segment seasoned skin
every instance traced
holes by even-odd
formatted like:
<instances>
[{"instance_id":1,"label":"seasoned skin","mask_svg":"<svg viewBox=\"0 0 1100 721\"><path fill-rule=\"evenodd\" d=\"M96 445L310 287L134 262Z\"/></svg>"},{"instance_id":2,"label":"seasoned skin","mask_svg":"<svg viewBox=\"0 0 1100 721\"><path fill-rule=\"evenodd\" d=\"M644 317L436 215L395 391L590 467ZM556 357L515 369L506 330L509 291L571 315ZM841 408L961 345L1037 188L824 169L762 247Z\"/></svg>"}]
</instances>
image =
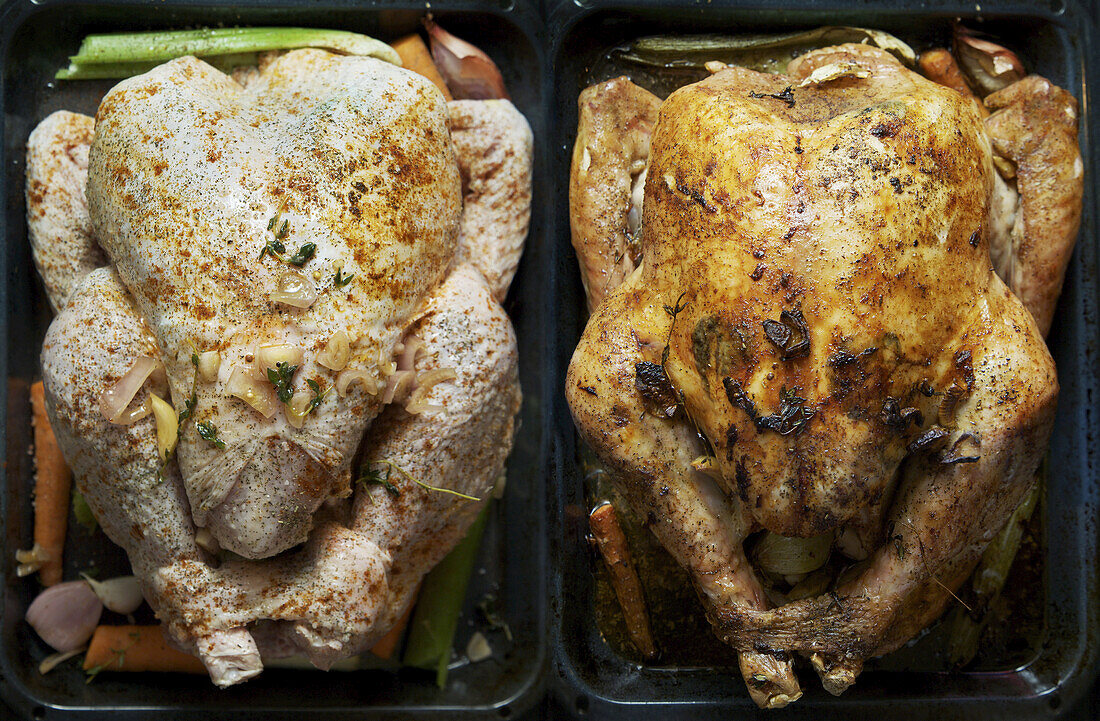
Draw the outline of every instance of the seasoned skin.
<instances>
[{"instance_id":1,"label":"seasoned skin","mask_svg":"<svg viewBox=\"0 0 1100 721\"><path fill-rule=\"evenodd\" d=\"M635 226L640 208L635 208L633 186L644 170L650 147L650 138L661 102L655 95L635 85L625 78L618 78L586 88L579 98L578 132L572 155L570 190L570 222L573 245L582 267L582 277L590 312L598 307L612 290L620 285L635 267L640 254L631 226L632 211Z\"/></svg>"},{"instance_id":2,"label":"seasoned skin","mask_svg":"<svg viewBox=\"0 0 1100 721\"><path fill-rule=\"evenodd\" d=\"M197 390L196 421L214 423L228 448L216 449L191 430L182 435L178 455L196 522L209 527L222 545L249 559L270 556L306 540L314 512L326 498L348 494L351 462L363 431L380 408L359 389L345 399L332 392L296 432L279 410L267 419L225 391L234 368L248 365L258 346L286 343L307 350L293 387L305 393L307 377L330 389L337 375L313 361L336 331L352 331L352 369L369 370L389 356L426 293L439 282L454 251L461 208L460 179L448 135L446 105L429 81L381 61L300 49L273 60L246 90L195 58L181 58L116 86L100 105L89 170L88 199L96 233L158 339L177 409ZM309 241L317 252L303 269L319 298L305 310L268 300L290 266L260 253L276 235L267 226L275 216L288 225L284 241L289 255ZM193 383L192 350L218 350L223 360L216 383ZM333 261L355 279L345 288L335 288Z\"/></svg>"},{"instance_id":3,"label":"seasoned skin","mask_svg":"<svg viewBox=\"0 0 1100 721\"><path fill-rule=\"evenodd\" d=\"M1084 169L1077 143L1077 101L1072 95L1039 76L1032 75L986 97L985 104L995 112L984 122L996 152L1016 165L1016 183L1020 197L1019 211L1015 216L1010 235L1002 241L1009 251L1000 254L1008 261L997 268L998 272L1035 318L1043 335L1048 334L1068 263L1077 237L1082 206Z\"/></svg>"},{"instance_id":4,"label":"seasoned skin","mask_svg":"<svg viewBox=\"0 0 1100 721\"><path fill-rule=\"evenodd\" d=\"M26 171L26 194L28 231L35 265L44 284L50 304L55 313L63 307L69 295L89 272L108 263L93 234L85 194L88 166L88 154L94 132L94 121L91 117L66 111L57 111L42 121L31 134L27 146Z\"/></svg>"},{"instance_id":5,"label":"seasoned skin","mask_svg":"<svg viewBox=\"0 0 1100 721\"><path fill-rule=\"evenodd\" d=\"M661 106L646 169L641 266L592 316L570 364L566 393L579 430L618 478L623 493L680 563L690 571L718 635L739 650L752 697L756 682L774 683L772 674L745 671L745 657L774 658L797 652L808 654L826 689L839 694L855 680L867 658L894 650L934 619L1028 488L1051 429L1058 388L1054 366L1034 319L990 267L989 242L1011 201L993 167L991 142L974 103L905 69L889 54L868 46L850 45L811 52L789 64L787 76L764 75L732 66L674 93ZM768 609L742 545L746 535L760 528L786 536L810 536L842 530L837 547L866 561L860 573L828 594ZM711 494L682 495L691 459L704 452L695 432L705 436L722 473ZM720 592L707 592L716 577L726 579ZM1054 281L1034 277L1044 290Z\"/></svg>"},{"instance_id":6,"label":"seasoned skin","mask_svg":"<svg viewBox=\"0 0 1100 721\"><path fill-rule=\"evenodd\" d=\"M493 293L506 295L529 218L531 145L526 121L509 105L469 103L457 108L466 139L451 142L447 107L432 85L391 66L309 50L265 58L244 89L193 58L183 58L117 87L101 106L88 190L92 216L116 264L90 273L51 326L42 357L52 421L82 491L110 537L127 551L152 607L175 645L199 655L217 686L237 684L262 671L264 659L300 653L322 668L372 646L405 611L423 575L461 539L503 472L520 403L515 334ZM304 356L294 383L315 380L324 393L300 429L290 426L280 401L270 420L227 392L227 376L272 341L300 345ZM195 412L180 424L181 446L166 463L158 455L153 417L123 427L104 420L98 400L144 354L169 366L149 381L130 407L154 391L181 410L194 392ZM307 311L267 301L272 279L291 265L258 252L274 236L267 227L271 202L288 222L287 259L298 249L296 227L318 248L304 266L320 296ZM384 405L384 387L412 333L423 346L414 359L421 412ZM368 483L352 484L352 457L393 462L399 499ZM350 335L350 358L342 371L330 371L322 354L336 329ZM203 381L192 364L191 354L215 349L222 354L216 381ZM213 419L226 450L197 437L196 423ZM355 383L339 394L336 381L365 373L381 384ZM463 209L459 167L473 181ZM352 281L336 289L334 260ZM219 553L221 547L267 558L249 559ZM199 546L195 536L204 529L214 535ZM304 542L294 551L273 550L297 540ZM424 375L434 370L446 373L433 384ZM461 243L468 263L455 261ZM284 164L299 175L273 172ZM422 489L413 478L441 490Z\"/></svg>"},{"instance_id":7,"label":"seasoned skin","mask_svg":"<svg viewBox=\"0 0 1100 721\"><path fill-rule=\"evenodd\" d=\"M507 100L460 100L448 102L450 132L464 183L463 213L454 262L456 266L464 262L474 264L489 283L495 298L502 302L517 268L528 229L530 217L533 140L531 129L523 115Z\"/></svg>"}]
</instances>

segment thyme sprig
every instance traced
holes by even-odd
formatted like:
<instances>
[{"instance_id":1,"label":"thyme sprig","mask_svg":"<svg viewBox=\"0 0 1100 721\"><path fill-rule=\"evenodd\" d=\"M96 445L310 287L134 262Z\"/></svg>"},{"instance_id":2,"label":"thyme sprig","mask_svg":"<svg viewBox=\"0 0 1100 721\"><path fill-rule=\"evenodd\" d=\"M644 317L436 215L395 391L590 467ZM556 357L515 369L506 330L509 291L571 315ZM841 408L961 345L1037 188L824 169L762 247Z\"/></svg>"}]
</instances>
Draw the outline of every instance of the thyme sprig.
<instances>
[{"instance_id":1,"label":"thyme sprig","mask_svg":"<svg viewBox=\"0 0 1100 721\"><path fill-rule=\"evenodd\" d=\"M334 277L334 283L335 287L342 288L347 286L355 276L354 274L346 275L346 276L342 274L342 268L337 268Z\"/></svg>"},{"instance_id":2,"label":"thyme sprig","mask_svg":"<svg viewBox=\"0 0 1100 721\"><path fill-rule=\"evenodd\" d=\"M374 484L381 485L389 491L386 484L393 485L390 479L393 472L426 490L449 494L471 501L480 501L480 498L451 489L430 485L416 478L396 464L387 460L371 461L361 469L361 477L356 481L368 485ZM371 467L385 466L387 470L384 477L380 469ZM399 492L395 485L394 490Z\"/></svg>"},{"instance_id":3,"label":"thyme sprig","mask_svg":"<svg viewBox=\"0 0 1100 721\"><path fill-rule=\"evenodd\" d=\"M329 390L322 391L318 383L313 379L306 379L307 385L313 394L303 414L307 415L320 405L328 391Z\"/></svg>"},{"instance_id":4,"label":"thyme sprig","mask_svg":"<svg viewBox=\"0 0 1100 721\"><path fill-rule=\"evenodd\" d=\"M110 660L92 667L86 670L86 679L85 683L89 684L97 677L99 673L111 666L115 664L120 671L125 665L125 656L128 651L135 646L140 638L140 632L133 631L128 634L132 641L126 646L120 649L110 649L113 656Z\"/></svg>"},{"instance_id":5,"label":"thyme sprig","mask_svg":"<svg viewBox=\"0 0 1100 721\"><path fill-rule=\"evenodd\" d=\"M219 449L225 449L226 445L218 436L218 432L216 427L210 420L196 424L196 430L201 438Z\"/></svg>"},{"instance_id":6,"label":"thyme sprig","mask_svg":"<svg viewBox=\"0 0 1100 721\"><path fill-rule=\"evenodd\" d=\"M279 400L284 403L288 403L293 395L292 384L294 375L298 369L297 365L291 367L287 361L280 361L276 363L276 368L266 368L266 374L269 381L275 389Z\"/></svg>"}]
</instances>

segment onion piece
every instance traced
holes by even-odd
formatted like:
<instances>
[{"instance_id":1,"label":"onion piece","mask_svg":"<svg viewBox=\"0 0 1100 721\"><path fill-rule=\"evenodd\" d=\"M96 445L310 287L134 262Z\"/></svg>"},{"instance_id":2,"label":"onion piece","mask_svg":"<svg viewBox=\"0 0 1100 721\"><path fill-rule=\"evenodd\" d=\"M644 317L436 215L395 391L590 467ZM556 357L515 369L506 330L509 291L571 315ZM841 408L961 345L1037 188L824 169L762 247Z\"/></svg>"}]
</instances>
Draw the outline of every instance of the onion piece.
<instances>
[{"instance_id":1,"label":"onion piece","mask_svg":"<svg viewBox=\"0 0 1100 721\"><path fill-rule=\"evenodd\" d=\"M43 640L57 651L66 652L82 647L92 635L102 613L103 604L85 581L70 581L48 587L33 600L24 617Z\"/></svg>"},{"instance_id":2,"label":"onion piece","mask_svg":"<svg viewBox=\"0 0 1100 721\"><path fill-rule=\"evenodd\" d=\"M109 422L123 425L131 423L148 414L148 409L141 415L137 416L133 413L127 414L126 409L149 377L159 365L158 361L148 356L140 356L131 367L113 386L102 393L99 399L100 410L102 414Z\"/></svg>"},{"instance_id":3,"label":"onion piece","mask_svg":"<svg viewBox=\"0 0 1100 721\"><path fill-rule=\"evenodd\" d=\"M221 362L221 357L219 351L207 351L199 354L198 370L199 376L204 382L212 382L217 380Z\"/></svg>"},{"instance_id":4,"label":"onion piece","mask_svg":"<svg viewBox=\"0 0 1100 721\"><path fill-rule=\"evenodd\" d=\"M289 366L299 366L304 356L303 350L299 347L287 344L272 344L259 347L256 352L253 367L253 377L262 380L267 380L267 369L277 369L278 363L285 362Z\"/></svg>"},{"instance_id":5,"label":"onion piece","mask_svg":"<svg viewBox=\"0 0 1100 721\"><path fill-rule=\"evenodd\" d=\"M86 645L66 652L58 652L45 657L40 663L38 669L40 674L44 675L48 673L65 661L78 655L86 650Z\"/></svg>"},{"instance_id":6,"label":"onion piece","mask_svg":"<svg viewBox=\"0 0 1100 721\"><path fill-rule=\"evenodd\" d=\"M370 395L377 395L381 388L381 386L375 376L368 371L358 370L346 370L337 377L336 387L339 397L346 397L348 394L348 390L353 383L358 382L362 384L366 392Z\"/></svg>"},{"instance_id":7,"label":"onion piece","mask_svg":"<svg viewBox=\"0 0 1100 721\"><path fill-rule=\"evenodd\" d=\"M396 399L402 399L412 385L415 378L415 372L411 370L397 370L386 379L386 384L382 402L386 404L392 403Z\"/></svg>"},{"instance_id":8,"label":"onion piece","mask_svg":"<svg viewBox=\"0 0 1100 721\"><path fill-rule=\"evenodd\" d=\"M439 383L457 380L457 374L453 368L442 368L425 372L416 379L417 386L410 396L405 410L411 414L427 412L442 411L444 406L436 404L427 404L426 398L431 389Z\"/></svg>"},{"instance_id":9,"label":"onion piece","mask_svg":"<svg viewBox=\"0 0 1100 721\"><path fill-rule=\"evenodd\" d=\"M489 56L477 47L443 30L429 18L424 23L429 36L432 56L448 87L455 99L509 99L501 73Z\"/></svg>"},{"instance_id":10,"label":"onion piece","mask_svg":"<svg viewBox=\"0 0 1100 721\"><path fill-rule=\"evenodd\" d=\"M241 366L234 366L225 390L228 394L240 399L247 403L257 411L268 418L274 415L277 407L277 401L274 391L269 384L257 380L251 377L251 371Z\"/></svg>"},{"instance_id":11,"label":"onion piece","mask_svg":"<svg viewBox=\"0 0 1100 721\"><path fill-rule=\"evenodd\" d=\"M954 48L959 65L981 97L1001 89L1026 76L1026 70L1018 57L1007 48L971 35L969 30L961 25L955 25Z\"/></svg>"},{"instance_id":12,"label":"onion piece","mask_svg":"<svg viewBox=\"0 0 1100 721\"><path fill-rule=\"evenodd\" d=\"M324 350L316 355L316 360L319 365L334 371L341 371L346 367L350 358L350 341L347 334L343 331L336 331L329 339Z\"/></svg>"},{"instance_id":13,"label":"onion piece","mask_svg":"<svg viewBox=\"0 0 1100 721\"><path fill-rule=\"evenodd\" d=\"M467 657L471 663L476 663L487 659L491 657L493 653L492 648L483 634L479 631L474 633L471 637L467 645L466 652Z\"/></svg>"},{"instance_id":14,"label":"onion piece","mask_svg":"<svg viewBox=\"0 0 1100 721\"><path fill-rule=\"evenodd\" d=\"M81 577L85 580L106 608L114 612L125 615L132 613L140 607L144 600L139 580L134 576L123 576L110 579L100 582L90 577L84 573L80 573Z\"/></svg>"},{"instance_id":15,"label":"onion piece","mask_svg":"<svg viewBox=\"0 0 1100 721\"><path fill-rule=\"evenodd\" d=\"M296 429L301 429L304 424L305 418L309 410L309 406L312 394L306 391L297 391L292 396L286 407L286 417L289 424Z\"/></svg>"},{"instance_id":16,"label":"onion piece","mask_svg":"<svg viewBox=\"0 0 1100 721\"><path fill-rule=\"evenodd\" d=\"M172 406L155 394L151 393L149 399L156 422L158 452L162 461L166 461L176 446L178 439L178 416Z\"/></svg>"},{"instance_id":17,"label":"onion piece","mask_svg":"<svg viewBox=\"0 0 1100 721\"><path fill-rule=\"evenodd\" d=\"M400 354L397 361L397 370L415 370L415 360L424 347L424 341L414 334L410 334L401 345Z\"/></svg>"},{"instance_id":18,"label":"onion piece","mask_svg":"<svg viewBox=\"0 0 1100 721\"><path fill-rule=\"evenodd\" d=\"M204 528L198 528L195 537L195 544L214 555L217 555L222 550L218 541L208 529Z\"/></svg>"},{"instance_id":19,"label":"onion piece","mask_svg":"<svg viewBox=\"0 0 1100 721\"><path fill-rule=\"evenodd\" d=\"M309 308L317 300L318 295L312 281L302 272L292 269L287 269L279 276L277 290L269 294L270 300L302 309Z\"/></svg>"},{"instance_id":20,"label":"onion piece","mask_svg":"<svg viewBox=\"0 0 1100 721\"><path fill-rule=\"evenodd\" d=\"M753 549L753 555L759 568L769 573L782 575L805 574L820 568L828 559L832 544L834 534L830 532L809 538L786 537L769 531L764 533Z\"/></svg>"}]
</instances>

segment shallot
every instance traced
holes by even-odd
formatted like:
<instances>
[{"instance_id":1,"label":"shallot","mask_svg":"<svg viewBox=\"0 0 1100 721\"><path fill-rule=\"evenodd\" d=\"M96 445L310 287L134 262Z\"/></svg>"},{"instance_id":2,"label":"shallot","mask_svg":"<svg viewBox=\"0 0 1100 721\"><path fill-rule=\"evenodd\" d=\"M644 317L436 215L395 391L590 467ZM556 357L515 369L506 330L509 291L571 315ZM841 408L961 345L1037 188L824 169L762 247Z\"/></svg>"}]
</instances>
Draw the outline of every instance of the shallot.
<instances>
[{"instance_id":1,"label":"shallot","mask_svg":"<svg viewBox=\"0 0 1100 721\"><path fill-rule=\"evenodd\" d=\"M71 581L58 584L47 588L35 598L26 612L25 619L45 642L59 652L68 652L85 645L97 626L103 609L103 604L88 584L83 581Z\"/></svg>"}]
</instances>

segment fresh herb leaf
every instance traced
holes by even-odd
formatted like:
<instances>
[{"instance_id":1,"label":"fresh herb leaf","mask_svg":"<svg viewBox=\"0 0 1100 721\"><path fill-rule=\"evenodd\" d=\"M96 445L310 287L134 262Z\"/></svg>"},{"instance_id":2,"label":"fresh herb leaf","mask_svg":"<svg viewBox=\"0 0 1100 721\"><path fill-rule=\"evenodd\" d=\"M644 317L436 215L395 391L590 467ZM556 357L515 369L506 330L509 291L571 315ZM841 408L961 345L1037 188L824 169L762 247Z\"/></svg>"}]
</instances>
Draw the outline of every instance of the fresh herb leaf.
<instances>
[{"instance_id":1,"label":"fresh herb leaf","mask_svg":"<svg viewBox=\"0 0 1100 721\"><path fill-rule=\"evenodd\" d=\"M179 413L178 422L181 424L193 415L193 412L197 404L197 394L195 390L193 390L190 398L185 400L185 408Z\"/></svg>"},{"instance_id":2,"label":"fresh herb leaf","mask_svg":"<svg viewBox=\"0 0 1100 721\"><path fill-rule=\"evenodd\" d=\"M450 494L470 501L480 501L480 498L449 489L430 485L414 477L395 463L384 460L382 461L371 461L361 470L364 478L381 478L380 471L372 470L371 466L385 466L388 470L385 476L386 481L390 476L390 471L395 471L407 480L427 490ZM368 482L378 483L374 480Z\"/></svg>"},{"instance_id":3,"label":"fresh herb leaf","mask_svg":"<svg viewBox=\"0 0 1100 721\"><path fill-rule=\"evenodd\" d=\"M86 500L80 492L80 491L74 488L72 492L71 502L73 515L76 521L86 529L89 534L94 533L97 527L97 521Z\"/></svg>"},{"instance_id":4,"label":"fresh herb leaf","mask_svg":"<svg viewBox=\"0 0 1100 721\"><path fill-rule=\"evenodd\" d=\"M304 414L308 414L314 410L323 400L325 393L322 392L318 383L312 379L307 379L306 382L313 394L305 411Z\"/></svg>"},{"instance_id":5,"label":"fresh herb leaf","mask_svg":"<svg viewBox=\"0 0 1100 721\"><path fill-rule=\"evenodd\" d=\"M289 229L289 221L284 220L275 234L278 242L283 239L288 235Z\"/></svg>"},{"instance_id":6,"label":"fresh herb leaf","mask_svg":"<svg viewBox=\"0 0 1100 721\"><path fill-rule=\"evenodd\" d=\"M225 449L225 442L218 438L218 432L215 425L210 420L196 424L196 429L200 437L214 446L219 449Z\"/></svg>"},{"instance_id":7,"label":"fresh herb leaf","mask_svg":"<svg viewBox=\"0 0 1100 721\"><path fill-rule=\"evenodd\" d=\"M363 474L357 481L357 482L366 486L373 485L380 485L389 493L396 498L400 495L400 491L390 480L392 470L391 466L387 465L384 472L380 469L371 469L365 466L362 470Z\"/></svg>"},{"instance_id":8,"label":"fresh herb leaf","mask_svg":"<svg viewBox=\"0 0 1100 721\"><path fill-rule=\"evenodd\" d=\"M259 257L259 260L263 260L266 255L270 255L283 261L286 251L285 245L278 239L268 240Z\"/></svg>"},{"instance_id":9,"label":"fresh herb leaf","mask_svg":"<svg viewBox=\"0 0 1100 721\"><path fill-rule=\"evenodd\" d=\"M346 276L342 275L342 269L337 269L334 278L334 286L341 288L346 287L354 277L354 273Z\"/></svg>"},{"instance_id":10,"label":"fresh herb leaf","mask_svg":"<svg viewBox=\"0 0 1100 721\"><path fill-rule=\"evenodd\" d=\"M307 263L314 255L316 251L316 244L311 242L302 245L296 254L287 259L287 263L300 267Z\"/></svg>"},{"instance_id":11,"label":"fresh herb leaf","mask_svg":"<svg viewBox=\"0 0 1100 721\"><path fill-rule=\"evenodd\" d=\"M288 404L293 394L292 386L294 373L298 370L298 366L291 366L285 361L278 361L275 369L269 368L266 370L267 378L276 390L277 395L280 401Z\"/></svg>"}]
</instances>

